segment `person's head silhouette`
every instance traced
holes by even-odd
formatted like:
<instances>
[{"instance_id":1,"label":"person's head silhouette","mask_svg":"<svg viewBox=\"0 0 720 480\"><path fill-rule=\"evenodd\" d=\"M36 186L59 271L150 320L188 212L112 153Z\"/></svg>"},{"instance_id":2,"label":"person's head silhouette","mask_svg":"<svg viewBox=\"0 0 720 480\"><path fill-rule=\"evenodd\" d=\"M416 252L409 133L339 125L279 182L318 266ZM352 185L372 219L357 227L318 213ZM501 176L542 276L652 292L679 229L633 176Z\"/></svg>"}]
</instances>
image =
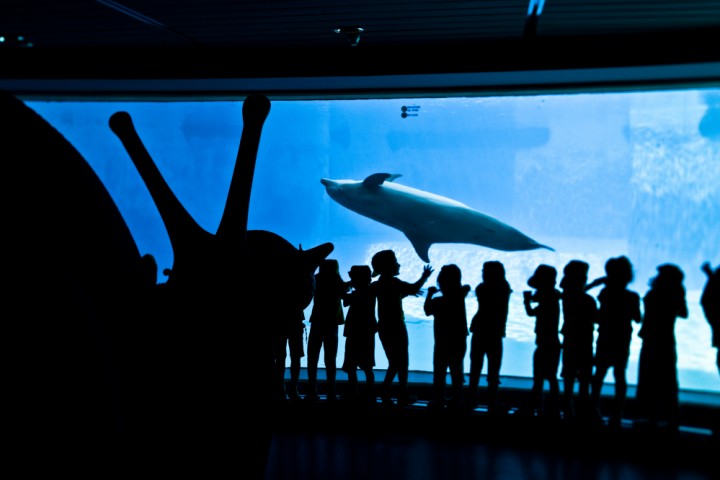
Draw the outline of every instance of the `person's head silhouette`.
<instances>
[{"instance_id":1,"label":"person's head silhouette","mask_svg":"<svg viewBox=\"0 0 720 480\"><path fill-rule=\"evenodd\" d=\"M339 274L339 262L335 259L325 259L320 262L319 267L319 273L324 276L337 275Z\"/></svg>"},{"instance_id":2,"label":"person's head silhouette","mask_svg":"<svg viewBox=\"0 0 720 480\"><path fill-rule=\"evenodd\" d=\"M534 273L527 282L530 287L539 290L553 288L555 285L557 276L557 272L555 268L549 265L541 264L536 269Z\"/></svg>"},{"instance_id":3,"label":"person's head silhouette","mask_svg":"<svg viewBox=\"0 0 720 480\"><path fill-rule=\"evenodd\" d=\"M460 288L462 285L462 276L460 268L454 264L449 264L442 267L437 278L437 284L441 291L447 291Z\"/></svg>"},{"instance_id":4,"label":"person's head silhouette","mask_svg":"<svg viewBox=\"0 0 720 480\"><path fill-rule=\"evenodd\" d=\"M378 252L372 257L371 264L373 269L372 276L394 276L398 275L400 266L398 262L394 250L383 250Z\"/></svg>"},{"instance_id":5,"label":"person's head silhouette","mask_svg":"<svg viewBox=\"0 0 720 480\"><path fill-rule=\"evenodd\" d=\"M505 272L504 265L499 261L493 260L484 262L482 270L482 274L483 282L490 283L496 283L501 282L505 280Z\"/></svg>"},{"instance_id":6,"label":"person's head silhouette","mask_svg":"<svg viewBox=\"0 0 720 480\"><path fill-rule=\"evenodd\" d=\"M564 290L584 290L588 279L589 265L588 263L580 260L572 260L563 268L563 277L560 283L560 287Z\"/></svg>"},{"instance_id":7,"label":"person's head silhouette","mask_svg":"<svg viewBox=\"0 0 720 480\"><path fill-rule=\"evenodd\" d=\"M663 264L657 267L657 275L652 278L649 283L649 286L654 289L669 290L674 290L683 286L684 272L677 266L673 264Z\"/></svg>"},{"instance_id":8,"label":"person's head silhouette","mask_svg":"<svg viewBox=\"0 0 720 480\"><path fill-rule=\"evenodd\" d=\"M609 259L605 264L606 280L606 285L614 285L624 287L631 283L634 277L633 267L629 259L625 256L620 256Z\"/></svg>"},{"instance_id":9,"label":"person's head silhouette","mask_svg":"<svg viewBox=\"0 0 720 480\"><path fill-rule=\"evenodd\" d=\"M372 282L372 272L369 266L365 265L356 265L351 267L350 271L348 273L352 285L356 288L360 286L367 285Z\"/></svg>"}]
</instances>

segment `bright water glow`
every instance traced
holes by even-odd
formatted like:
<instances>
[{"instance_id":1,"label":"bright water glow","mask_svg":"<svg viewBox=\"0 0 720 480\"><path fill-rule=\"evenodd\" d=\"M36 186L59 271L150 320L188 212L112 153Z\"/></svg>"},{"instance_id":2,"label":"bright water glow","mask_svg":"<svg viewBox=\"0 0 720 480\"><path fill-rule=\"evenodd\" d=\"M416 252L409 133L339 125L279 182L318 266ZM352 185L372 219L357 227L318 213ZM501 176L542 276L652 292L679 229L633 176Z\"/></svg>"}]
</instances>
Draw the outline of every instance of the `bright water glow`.
<instances>
[{"instance_id":1,"label":"bright water glow","mask_svg":"<svg viewBox=\"0 0 720 480\"><path fill-rule=\"evenodd\" d=\"M368 264L373 253L383 248L394 248L401 264L400 279L415 281L424 266L403 234L343 208L328 197L319 179L360 179L377 172L402 174L397 183L452 198L514 227L556 251L501 252L473 245L437 244L430 247L430 260L437 273L442 265L456 262L462 269L464 282L476 286L485 260L503 261L513 290L502 374L530 378L534 345L533 320L524 314L521 293L537 264L546 263L561 269L572 258L589 262L591 279L603 275L605 260L626 254L635 265L636 279L629 287L643 296L657 265L673 261L685 271L689 319L679 319L676 328L681 389L720 392L720 384L708 326L698 302L704 278L699 266L705 261L720 262L720 90L671 90L651 92L462 98L299 101L274 101L262 133L250 207L249 228L271 230L298 246L311 247L329 240L336 245L332 257L338 259L345 279L352 264ZM200 225L214 234L222 214L242 130L241 102L221 101L175 102L111 102L27 101L29 105L66 136L99 175L127 222L141 253L153 253L162 269L172 267L173 254L163 223L144 184L120 142L108 127L108 118L117 111L129 112L143 142L177 197ZM410 337L410 368L416 371L432 372L432 318L425 317L420 296L404 302ZM630 383L635 383L641 340L635 335L628 374ZM475 297L467 299L468 323L477 309ZM377 369L388 366L378 341ZM342 364L342 339L337 364ZM251 279L253 272L237 272Z\"/></svg>"}]
</instances>

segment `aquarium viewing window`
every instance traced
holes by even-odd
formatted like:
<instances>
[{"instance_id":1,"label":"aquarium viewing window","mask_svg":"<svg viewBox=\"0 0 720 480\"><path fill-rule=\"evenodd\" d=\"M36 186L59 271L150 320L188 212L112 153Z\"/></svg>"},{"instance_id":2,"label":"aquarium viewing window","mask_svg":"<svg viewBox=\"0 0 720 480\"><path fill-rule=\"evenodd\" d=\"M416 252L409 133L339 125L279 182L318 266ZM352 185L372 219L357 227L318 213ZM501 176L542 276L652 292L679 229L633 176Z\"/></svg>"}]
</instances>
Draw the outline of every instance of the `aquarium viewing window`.
<instances>
[{"instance_id":1,"label":"aquarium viewing window","mask_svg":"<svg viewBox=\"0 0 720 480\"><path fill-rule=\"evenodd\" d=\"M344 280L351 265L369 265L371 256L380 249L394 249L401 265L400 279L415 281L426 263L408 238L397 229L360 214L331 199L320 179L360 180L377 173L397 174L393 183L452 199L512 227L548 248L509 251L471 243L435 243L428 245L427 258L436 271L425 286L434 285L441 266L453 263L461 268L464 282L474 287L480 282L482 264L490 259L503 261L513 291L501 375L531 378L535 320L524 313L521 296L534 269L543 262L561 270L573 258L590 263L590 279L603 276L606 259L626 254L634 264L635 278L629 287L643 296L659 264L675 263L684 271L689 317L676 322L680 389L720 393L720 384L709 327L698 302L705 278L702 263L720 264L720 88L685 88L557 94L350 99L273 99L260 142L249 213L249 228L270 230L305 248L332 241ZM26 99L26 103L64 135L90 164L115 200L142 253L154 254L161 270L173 267L173 254L164 225L144 184L124 148L108 126L108 118L117 111L128 111L142 140L178 199L201 226L214 233L220 221L243 127L241 101L91 101ZM403 302L410 336L410 370L432 372L432 318L423 314L423 297L409 297ZM636 327L632 342L628 381L635 384L640 345ZM388 367L383 350L377 341L376 369ZM472 293L467 300L468 324L478 307ZM282 295L283 271L277 271L278 295ZM338 365L342 364L343 341L341 337ZM252 280L253 271L236 272ZM410 210L400 213L409 218L418 213Z\"/></svg>"}]
</instances>

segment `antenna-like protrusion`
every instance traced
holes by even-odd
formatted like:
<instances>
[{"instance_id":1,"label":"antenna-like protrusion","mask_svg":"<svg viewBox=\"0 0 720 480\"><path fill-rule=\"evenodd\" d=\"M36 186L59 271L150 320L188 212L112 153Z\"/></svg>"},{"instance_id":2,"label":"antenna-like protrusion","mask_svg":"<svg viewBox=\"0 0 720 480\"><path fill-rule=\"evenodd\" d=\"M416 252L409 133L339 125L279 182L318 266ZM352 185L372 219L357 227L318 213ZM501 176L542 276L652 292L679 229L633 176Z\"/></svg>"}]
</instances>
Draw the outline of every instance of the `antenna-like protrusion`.
<instances>
[{"instance_id":1,"label":"antenna-like protrusion","mask_svg":"<svg viewBox=\"0 0 720 480\"><path fill-rule=\"evenodd\" d=\"M221 238L241 241L244 237L246 231L251 192L260 139L263 127L270 110L270 103L267 97L257 94L248 96L244 102L242 110L243 120L243 129L233 174L224 211L216 235Z\"/></svg>"},{"instance_id":2,"label":"antenna-like protrusion","mask_svg":"<svg viewBox=\"0 0 720 480\"><path fill-rule=\"evenodd\" d=\"M146 185L164 222L175 254L187 247L182 244L193 238L206 232L200 227L180 202L172 191L149 154L138 134L130 116L127 112L118 112L110 116L109 125L112 131L118 136Z\"/></svg>"}]
</instances>

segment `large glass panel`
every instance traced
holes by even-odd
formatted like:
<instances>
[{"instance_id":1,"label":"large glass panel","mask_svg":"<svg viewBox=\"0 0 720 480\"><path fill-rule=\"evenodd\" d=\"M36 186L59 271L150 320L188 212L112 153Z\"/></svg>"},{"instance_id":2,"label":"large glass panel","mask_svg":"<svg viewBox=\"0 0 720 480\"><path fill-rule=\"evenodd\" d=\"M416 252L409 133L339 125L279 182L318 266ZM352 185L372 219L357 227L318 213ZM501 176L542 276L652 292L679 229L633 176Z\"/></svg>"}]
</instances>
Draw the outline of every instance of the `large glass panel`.
<instances>
[{"instance_id":1,"label":"large glass panel","mask_svg":"<svg viewBox=\"0 0 720 480\"><path fill-rule=\"evenodd\" d=\"M698 302L705 277L700 268L702 262L720 263L720 90L687 89L660 91L488 97L337 100L274 100L263 130L251 200L249 228L271 230L297 245L308 247L331 241L344 278L352 265L369 264L374 252L391 247L399 257L401 280L417 280L425 263L402 232L351 210L331 199L320 179L362 180L375 173L400 174L394 183L450 198L512 227L551 249L508 251L467 243L435 243L429 247L429 261L436 271L426 286L434 284L441 266L455 262L462 270L464 282L474 287L480 282L483 261L502 260L513 292L501 374L530 378L534 345L534 319L526 315L521 302L527 280L540 262L554 266L560 272L571 258L589 262L591 279L604 275L604 263L613 256L628 255L636 270L631 289L644 296L658 265L672 261L684 270L690 316L676 323L681 389L720 392L710 329ZM26 102L64 135L94 168L117 203L142 253L154 253L161 269L172 267L173 255L165 229L150 196L123 147L108 126L108 118L119 109L130 113L141 138L176 195L201 226L214 233L222 213L243 126L240 101L146 102L30 101ZM432 317L424 316L421 297L409 297L403 302L410 335L410 370L432 372ZM636 382L640 341L635 330L628 376L631 384ZM398 223L423 215L422 210L409 209L399 212ZM378 341L376 354L377 368L384 369L388 364ZM472 294L467 301L468 323L478 307ZM447 240L462 239L459 232L446 231ZM337 363L342 364L342 339ZM237 272L251 279L253 272Z\"/></svg>"}]
</instances>

